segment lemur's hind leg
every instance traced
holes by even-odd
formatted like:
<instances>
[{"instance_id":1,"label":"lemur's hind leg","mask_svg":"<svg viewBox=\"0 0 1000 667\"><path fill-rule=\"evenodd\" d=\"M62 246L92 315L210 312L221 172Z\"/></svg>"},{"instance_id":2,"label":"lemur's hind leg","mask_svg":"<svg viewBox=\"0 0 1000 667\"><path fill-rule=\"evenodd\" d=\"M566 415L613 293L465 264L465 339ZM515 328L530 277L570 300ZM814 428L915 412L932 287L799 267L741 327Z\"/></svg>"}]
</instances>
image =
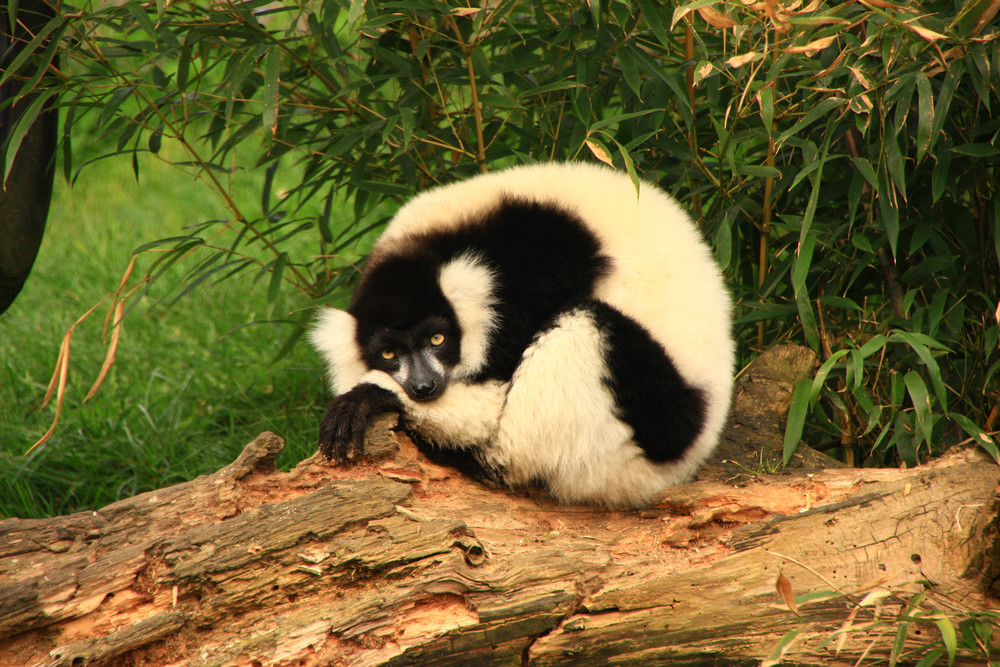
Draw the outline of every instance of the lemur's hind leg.
<instances>
[{"instance_id":1,"label":"lemur's hind leg","mask_svg":"<svg viewBox=\"0 0 1000 667\"><path fill-rule=\"evenodd\" d=\"M671 439L670 429L681 430L685 445L696 433L701 420L702 403L698 391L684 385L662 348L631 320L602 302L592 301L557 316L552 326L541 333L526 351L512 381L501 417L496 442L488 457L505 470L505 480L513 486L523 486L544 478L551 493L560 501L604 504L610 506L634 506L649 502L662 488L687 476L687 465L663 459L664 443L636 443L637 431ZM651 450L657 461L646 455L651 446L660 448ZM660 421L664 425L651 429L650 422ZM642 393L627 390L631 386L642 388ZM682 448L672 457L681 458Z\"/></svg>"}]
</instances>

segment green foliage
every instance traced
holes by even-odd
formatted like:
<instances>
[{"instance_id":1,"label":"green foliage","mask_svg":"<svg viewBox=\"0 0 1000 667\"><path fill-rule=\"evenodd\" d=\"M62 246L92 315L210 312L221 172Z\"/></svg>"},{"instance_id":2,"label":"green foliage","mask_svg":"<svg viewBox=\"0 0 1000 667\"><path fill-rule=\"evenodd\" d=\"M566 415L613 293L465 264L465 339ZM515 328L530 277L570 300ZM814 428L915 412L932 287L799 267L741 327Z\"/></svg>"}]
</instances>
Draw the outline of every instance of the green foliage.
<instances>
[{"instance_id":1,"label":"green foliage","mask_svg":"<svg viewBox=\"0 0 1000 667\"><path fill-rule=\"evenodd\" d=\"M836 601L841 612L846 608L851 609L841 627L820 643L820 647L838 648L848 636L861 637L868 641L869 661L873 664L882 664L887 653L889 667L900 665L952 665L958 657L962 662L994 666L996 651L994 632L1000 621L1000 613L993 611L966 611L935 592L928 581L916 581L897 588L873 587L859 600L842 592L818 591L796 596L796 602L808 613ZM770 664L779 664L778 659L801 631L796 629L785 635L772 651ZM816 609L809 609L809 605L816 605Z\"/></svg>"},{"instance_id":2,"label":"green foliage","mask_svg":"<svg viewBox=\"0 0 1000 667\"><path fill-rule=\"evenodd\" d=\"M510 1L480 3L253 0L239 3L140 3L78 8L68 6L4 69L3 80L17 81L62 108L64 123L63 173L76 179L80 158L69 143L84 127L100 133L123 156L151 153L163 157L164 141L179 145L185 154L170 160L214 190L228 213L140 249L157 251L150 276L179 261L187 268L180 296L243 272L267 283L268 320L290 324L285 352L293 347L316 304L343 304L367 243L405 197L430 185L529 160L601 159L662 185L691 206L738 296L737 329L745 362L767 345L788 341L806 343L824 359L811 385L798 389L785 454L790 455L802 432L812 445L838 447L847 460L915 464L955 443L970 440L1000 459L995 440L999 335L995 320L1000 244L1000 113L1000 54L996 3L985 0L887 2L628 2ZM234 184L249 170L265 172L264 183L254 200L235 196ZM52 62L57 52L61 60L42 78L31 76L30 61Z\"/></svg>"},{"instance_id":3,"label":"green foliage","mask_svg":"<svg viewBox=\"0 0 1000 667\"><path fill-rule=\"evenodd\" d=\"M0 316L0 512L0 516L41 517L97 508L119 499L213 472L234 459L244 445L264 429L276 432L287 440L278 464L285 470L314 451L317 425L324 406L325 392L313 352L302 345L276 364L267 364L283 346L285 333L280 327L242 326L249 320L266 318L265 284L244 273L165 309L171 283L184 277L178 265L131 305L113 370L94 399L83 401L104 359L103 316L91 317L78 326L72 342L73 358L62 414L53 438L26 457L23 452L50 426L52 411L38 409L66 328L117 285L132 248L152 235L164 235L182 227L193 209L212 215L223 213L212 194L192 185L182 172L141 154L142 183L136 183L128 161L101 160L86 172L92 183L73 187L57 179L46 237L31 277L12 308ZM142 265L154 259L152 255L139 258ZM252 194L251 181L241 191ZM173 194L183 189L182 201Z\"/></svg>"}]
</instances>

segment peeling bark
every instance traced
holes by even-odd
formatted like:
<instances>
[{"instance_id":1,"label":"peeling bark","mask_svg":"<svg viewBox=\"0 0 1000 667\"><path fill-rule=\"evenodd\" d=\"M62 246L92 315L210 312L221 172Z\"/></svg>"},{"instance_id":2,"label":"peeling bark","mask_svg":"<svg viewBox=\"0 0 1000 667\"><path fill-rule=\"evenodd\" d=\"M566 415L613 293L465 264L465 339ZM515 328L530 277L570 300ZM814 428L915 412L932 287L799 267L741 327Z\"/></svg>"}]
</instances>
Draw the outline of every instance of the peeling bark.
<instances>
[{"instance_id":1,"label":"peeling bark","mask_svg":"<svg viewBox=\"0 0 1000 667\"><path fill-rule=\"evenodd\" d=\"M527 496L486 489L422 459L410 442L390 432L391 419L379 420L368 433L377 457L350 468L335 468L313 456L288 473L274 470L282 440L266 432L248 445L237 461L214 474L112 504L97 511L44 520L0 520L0 665L158 664L353 665L757 664L775 651L785 633L798 632L782 658L802 664L852 664L860 657L887 659L896 636L896 625L885 625L917 592L930 591L923 605L951 613L995 607L1000 563L997 522L1000 469L972 451L955 451L930 465L911 470L827 469L783 475L755 475L749 466L781 450L782 394L813 361L787 349L777 372L752 367L738 389L733 422L719 459L705 468L705 480L671 488L655 507L626 513L555 505L540 495ZM934 623L912 628L905 645L913 648L934 638ZM796 615L775 588L780 572L800 601ZM859 604L873 591L880 604ZM770 406L758 415L746 406Z\"/></svg>"}]
</instances>

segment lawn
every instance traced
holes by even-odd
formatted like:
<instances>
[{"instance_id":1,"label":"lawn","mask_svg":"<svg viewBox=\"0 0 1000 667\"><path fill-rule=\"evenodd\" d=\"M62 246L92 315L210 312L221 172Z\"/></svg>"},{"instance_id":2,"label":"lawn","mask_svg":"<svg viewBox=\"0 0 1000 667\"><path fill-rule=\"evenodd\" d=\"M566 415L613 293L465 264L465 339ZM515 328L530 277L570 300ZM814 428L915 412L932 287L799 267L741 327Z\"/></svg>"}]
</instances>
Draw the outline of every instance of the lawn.
<instances>
[{"instance_id":1,"label":"lawn","mask_svg":"<svg viewBox=\"0 0 1000 667\"><path fill-rule=\"evenodd\" d=\"M0 503L0 516L40 517L96 508L115 500L212 472L232 460L245 444L265 429L286 437L287 445L278 463L286 469L314 450L318 422L327 399L316 354L303 342L281 360L274 361L290 331L287 326L241 324L266 319L267 278L255 281L249 272L218 284L204 283L175 304L166 306L183 275L183 265L170 270L127 315L114 367L95 397L82 401L98 374L107 348L101 332L108 305L135 248L147 242L181 233L184 225L227 215L217 197L183 171L149 156L142 156L138 185L128 158L107 159L86 168L74 186L58 176L44 242L33 272L19 298L0 318ZM64 333L85 311L104 298L104 304L74 332L66 398L56 432L49 441L25 457L25 452L48 428L55 414L54 402L40 409ZM234 198L256 198L261 176L250 172L233 185ZM152 255L141 255L135 276L152 263Z\"/></svg>"}]
</instances>

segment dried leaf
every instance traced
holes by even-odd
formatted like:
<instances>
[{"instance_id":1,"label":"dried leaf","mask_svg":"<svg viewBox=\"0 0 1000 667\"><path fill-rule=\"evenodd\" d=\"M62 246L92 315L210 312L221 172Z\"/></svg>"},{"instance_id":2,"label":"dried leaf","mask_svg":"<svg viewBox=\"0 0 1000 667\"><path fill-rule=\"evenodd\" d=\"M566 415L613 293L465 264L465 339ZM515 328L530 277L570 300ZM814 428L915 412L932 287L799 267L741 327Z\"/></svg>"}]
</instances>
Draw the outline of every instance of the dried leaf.
<instances>
[{"instance_id":1,"label":"dried leaf","mask_svg":"<svg viewBox=\"0 0 1000 667\"><path fill-rule=\"evenodd\" d=\"M88 317L97 309L101 302L98 302L87 311L68 328L63 338L53 375L48 386L47 391L39 408L44 408L52 398L54 392L56 396L56 411L52 422L45 434L25 451L24 456L28 455L37 448L46 442L54 433L61 413L66 384L68 375L71 339L76 327Z\"/></svg>"},{"instance_id":2,"label":"dried leaf","mask_svg":"<svg viewBox=\"0 0 1000 667\"><path fill-rule=\"evenodd\" d=\"M469 7L459 7L451 9L451 13L456 16L463 17L475 14L483 10L481 7L477 8Z\"/></svg>"},{"instance_id":3,"label":"dried leaf","mask_svg":"<svg viewBox=\"0 0 1000 667\"><path fill-rule=\"evenodd\" d=\"M697 8L693 6L689 5L688 6L675 8L671 20L670 26L672 30L677 24L680 21L688 14Z\"/></svg>"},{"instance_id":4,"label":"dried leaf","mask_svg":"<svg viewBox=\"0 0 1000 667\"><path fill-rule=\"evenodd\" d=\"M728 16L710 7L703 7L698 9L699 16L710 25L717 28L726 29L735 27L739 24Z\"/></svg>"},{"instance_id":5,"label":"dried leaf","mask_svg":"<svg viewBox=\"0 0 1000 667\"><path fill-rule=\"evenodd\" d=\"M941 34L923 27L915 23L910 23L904 22L903 24L909 29L914 32L922 38L930 42L934 42L941 39L945 39L945 36Z\"/></svg>"},{"instance_id":6,"label":"dried leaf","mask_svg":"<svg viewBox=\"0 0 1000 667\"><path fill-rule=\"evenodd\" d=\"M805 45L789 47L785 49L786 52L795 53L801 53L809 55L812 55L819 51L828 47L836 40L837 35L832 35L811 42Z\"/></svg>"},{"instance_id":7,"label":"dried leaf","mask_svg":"<svg viewBox=\"0 0 1000 667\"><path fill-rule=\"evenodd\" d=\"M853 622L861 606L854 606L851 610L847 617L836 632L838 639L835 648L835 656L839 656L840 651L842 650L851 631L853 626Z\"/></svg>"},{"instance_id":8,"label":"dried leaf","mask_svg":"<svg viewBox=\"0 0 1000 667\"><path fill-rule=\"evenodd\" d=\"M605 150L599 145L589 140L585 140L585 143L597 159L613 167L613 160Z\"/></svg>"},{"instance_id":9,"label":"dried leaf","mask_svg":"<svg viewBox=\"0 0 1000 667\"><path fill-rule=\"evenodd\" d=\"M798 616L799 614L795 600L794 593L790 580L780 571L778 577L775 583L776 589L779 594L790 610Z\"/></svg>"},{"instance_id":10,"label":"dried leaf","mask_svg":"<svg viewBox=\"0 0 1000 667\"><path fill-rule=\"evenodd\" d=\"M847 67L852 73L857 82L866 90L870 90L873 86L873 84L869 78L860 69L850 66Z\"/></svg>"},{"instance_id":11,"label":"dried leaf","mask_svg":"<svg viewBox=\"0 0 1000 667\"><path fill-rule=\"evenodd\" d=\"M45 434L25 451L24 456L28 456L33 451L47 441L54 433L60 417L68 372L70 344L74 326L65 333L61 346L55 369L46 394L40 407L45 407L51 398L54 391L56 395L56 411L52 422Z\"/></svg>"},{"instance_id":12,"label":"dried leaf","mask_svg":"<svg viewBox=\"0 0 1000 667\"><path fill-rule=\"evenodd\" d=\"M761 52L753 52L744 54L734 56L726 61L726 66L733 68L737 68L749 63L762 59L765 55Z\"/></svg>"},{"instance_id":13,"label":"dried leaf","mask_svg":"<svg viewBox=\"0 0 1000 667\"><path fill-rule=\"evenodd\" d=\"M984 10L972 31L972 35L977 35L981 32L982 28L989 24L1000 10L1000 0L992 0L989 6Z\"/></svg>"},{"instance_id":14,"label":"dried leaf","mask_svg":"<svg viewBox=\"0 0 1000 667\"><path fill-rule=\"evenodd\" d=\"M889 589L883 587L879 587L867 593L863 599L858 604L859 607L871 606L875 605L885 598L889 597L892 593Z\"/></svg>"},{"instance_id":15,"label":"dried leaf","mask_svg":"<svg viewBox=\"0 0 1000 667\"><path fill-rule=\"evenodd\" d=\"M864 94L854 96L850 100L849 105L852 111L856 113L870 113L873 108L873 104L868 96Z\"/></svg>"},{"instance_id":16,"label":"dried leaf","mask_svg":"<svg viewBox=\"0 0 1000 667\"><path fill-rule=\"evenodd\" d=\"M113 310L114 316L114 321L111 338L108 347L105 359L99 372L98 376L84 399L84 403L94 396L103 382L115 360L115 356L119 341L124 312L125 301L118 301Z\"/></svg>"},{"instance_id":17,"label":"dried leaf","mask_svg":"<svg viewBox=\"0 0 1000 667\"><path fill-rule=\"evenodd\" d=\"M713 72L714 68L711 62L704 61L695 69L693 82L697 84L702 80Z\"/></svg>"}]
</instances>

